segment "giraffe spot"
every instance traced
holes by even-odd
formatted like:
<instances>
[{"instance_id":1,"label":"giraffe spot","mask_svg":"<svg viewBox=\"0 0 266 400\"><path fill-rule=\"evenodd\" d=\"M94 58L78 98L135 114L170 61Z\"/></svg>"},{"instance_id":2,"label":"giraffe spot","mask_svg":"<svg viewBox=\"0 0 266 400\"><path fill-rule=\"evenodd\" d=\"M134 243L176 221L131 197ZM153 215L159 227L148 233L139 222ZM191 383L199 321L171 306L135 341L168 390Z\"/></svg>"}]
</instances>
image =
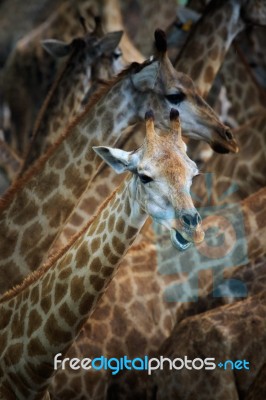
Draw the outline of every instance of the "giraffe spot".
<instances>
[{"instance_id":1,"label":"giraffe spot","mask_svg":"<svg viewBox=\"0 0 266 400\"><path fill-rule=\"evenodd\" d=\"M137 354L141 354L145 353L145 349L143 353L142 350L146 348L147 344L147 341L145 337L140 332L133 328L132 330L127 336L125 340L126 347L127 349L126 354L130 357L136 357Z\"/></svg>"},{"instance_id":2,"label":"giraffe spot","mask_svg":"<svg viewBox=\"0 0 266 400\"><path fill-rule=\"evenodd\" d=\"M101 262L99 257L94 258L90 263L89 266L90 271L95 272L99 272L101 268Z\"/></svg>"},{"instance_id":3,"label":"giraffe spot","mask_svg":"<svg viewBox=\"0 0 266 400\"><path fill-rule=\"evenodd\" d=\"M122 255L124 253L125 249L125 244L116 236L115 235L112 239L112 245L114 249L116 252L117 253Z\"/></svg>"},{"instance_id":4,"label":"giraffe spot","mask_svg":"<svg viewBox=\"0 0 266 400\"><path fill-rule=\"evenodd\" d=\"M36 249L39 253L43 251L43 252L48 251L48 250L53 242L55 238L55 234L49 234L46 236L45 237L46 232L42 235L44 236L43 240L39 243L39 249Z\"/></svg>"},{"instance_id":5,"label":"giraffe spot","mask_svg":"<svg viewBox=\"0 0 266 400\"><path fill-rule=\"evenodd\" d=\"M29 315L28 325L27 334L30 337L35 330L39 328L42 322L42 319L38 312L36 310L32 310Z\"/></svg>"},{"instance_id":6,"label":"giraffe spot","mask_svg":"<svg viewBox=\"0 0 266 400\"><path fill-rule=\"evenodd\" d=\"M207 83L211 83L214 79L214 72L213 68L209 65L206 69L204 75L204 81Z\"/></svg>"},{"instance_id":7,"label":"giraffe spot","mask_svg":"<svg viewBox=\"0 0 266 400\"><path fill-rule=\"evenodd\" d=\"M23 279L23 277L20 271L18 266L15 262L11 261L4 263L4 267L0 278L0 286L4 294L5 291L10 289L10 284L15 285L20 283ZM1 242L1 238L0 236L0 240Z\"/></svg>"},{"instance_id":8,"label":"giraffe spot","mask_svg":"<svg viewBox=\"0 0 266 400\"><path fill-rule=\"evenodd\" d=\"M25 230L25 231L22 238L20 248L20 253L21 251L22 255L26 248L27 249L31 249L33 244L33 237L34 239L34 243L37 244L40 238L43 231L42 228L41 224L39 222L35 222Z\"/></svg>"},{"instance_id":9,"label":"giraffe spot","mask_svg":"<svg viewBox=\"0 0 266 400\"><path fill-rule=\"evenodd\" d=\"M137 234L138 230L137 228L130 226L128 226L126 230L126 239L128 239L132 238Z\"/></svg>"},{"instance_id":10,"label":"giraffe spot","mask_svg":"<svg viewBox=\"0 0 266 400\"><path fill-rule=\"evenodd\" d=\"M0 330L4 330L8 325L10 321L10 311L9 311L2 309L1 310L0 326Z\"/></svg>"},{"instance_id":11,"label":"giraffe spot","mask_svg":"<svg viewBox=\"0 0 266 400\"><path fill-rule=\"evenodd\" d=\"M55 286L55 295L54 299L55 305L59 303L61 303L60 302L66 294L66 290L65 285L58 282L57 282Z\"/></svg>"},{"instance_id":12,"label":"giraffe spot","mask_svg":"<svg viewBox=\"0 0 266 400\"><path fill-rule=\"evenodd\" d=\"M63 270L61 270L58 276L59 281L60 280L64 280L68 278L71 274L72 273L72 269L69 267L64 267ZM71 254L65 257L64 258L63 264L66 265L67 265L71 262L72 258L72 256Z\"/></svg>"},{"instance_id":13,"label":"giraffe spot","mask_svg":"<svg viewBox=\"0 0 266 400\"><path fill-rule=\"evenodd\" d=\"M203 60L198 60L200 61L195 62L191 70L190 77L194 80L196 80L200 75L202 71L203 67Z\"/></svg>"},{"instance_id":14,"label":"giraffe spot","mask_svg":"<svg viewBox=\"0 0 266 400\"><path fill-rule=\"evenodd\" d=\"M13 313L12 325L11 327L12 337L13 339L20 338L21 336L21 322L17 311L14 315Z\"/></svg>"},{"instance_id":15,"label":"giraffe spot","mask_svg":"<svg viewBox=\"0 0 266 400\"><path fill-rule=\"evenodd\" d=\"M87 164L84 168L84 172L87 176L91 177L93 172L93 167L89 164Z\"/></svg>"},{"instance_id":16,"label":"giraffe spot","mask_svg":"<svg viewBox=\"0 0 266 400\"><path fill-rule=\"evenodd\" d=\"M106 243L103 247L103 253L106 258L108 258L111 253L112 253L109 243Z\"/></svg>"},{"instance_id":17,"label":"giraffe spot","mask_svg":"<svg viewBox=\"0 0 266 400\"><path fill-rule=\"evenodd\" d=\"M19 343L16 343L18 344L9 345L8 350L8 357L5 359L9 361L7 362L9 365L13 365L17 364L20 360L22 356L23 350L23 344Z\"/></svg>"},{"instance_id":18,"label":"giraffe spot","mask_svg":"<svg viewBox=\"0 0 266 400\"><path fill-rule=\"evenodd\" d=\"M44 298L43 296L40 302L40 305L45 314L46 314L50 311L51 307L51 300L49 296L45 296Z\"/></svg>"},{"instance_id":19,"label":"giraffe spot","mask_svg":"<svg viewBox=\"0 0 266 400\"><path fill-rule=\"evenodd\" d=\"M68 136L68 140L67 144L71 152L72 152L73 158L79 158L79 157L84 151L85 149L87 152L88 144L88 138L82 134L81 133L79 129L79 125L78 125L74 127L74 132L70 135L72 136ZM91 151L93 150L88 150Z\"/></svg>"},{"instance_id":20,"label":"giraffe spot","mask_svg":"<svg viewBox=\"0 0 266 400\"><path fill-rule=\"evenodd\" d=\"M96 234L101 234L106 228L106 222L104 221L102 222L101 222L96 231Z\"/></svg>"},{"instance_id":21,"label":"giraffe spot","mask_svg":"<svg viewBox=\"0 0 266 400\"><path fill-rule=\"evenodd\" d=\"M57 227L63 223L67 218L70 214L74 207L74 206L73 202L69 199L64 198L64 197L57 193L45 203L43 204L42 211L47 217L47 221L48 220L51 227Z\"/></svg>"},{"instance_id":22,"label":"giraffe spot","mask_svg":"<svg viewBox=\"0 0 266 400\"><path fill-rule=\"evenodd\" d=\"M76 322L77 319L76 316L69 307L66 303L64 303L60 306L59 310L59 314L61 317L61 318L65 320L70 327L74 326Z\"/></svg>"},{"instance_id":23,"label":"giraffe spot","mask_svg":"<svg viewBox=\"0 0 266 400\"><path fill-rule=\"evenodd\" d=\"M71 281L70 288L70 294L73 301L76 302L79 300L80 296L85 290L84 282L84 278L75 276Z\"/></svg>"},{"instance_id":24,"label":"giraffe spot","mask_svg":"<svg viewBox=\"0 0 266 400\"><path fill-rule=\"evenodd\" d=\"M98 250L100 248L101 242L100 238L96 238L92 240L90 245L92 254Z\"/></svg>"},{"instance_id":25,"label":"giraffe spot","mask_svg":"<svg viewBox=\"0 0 266 400\"><path fill-rule=\"evenodd\" d=\"M107 277L111 276L114 271L114 268L112 267L104 266L101 270L101 275L106 278Z\"/></svg>"},{"instance_id":26,"label":"giraffe spot","mask_svg":"<svg viewBox=\"0 0 266 400\"><path fill-rule=\"evenodd\" d=\"M98 293L102 290L104 286L105 280L96 275L91 275L89 281L90 279L90 283L96 292Z\"/></svg>"},{"instance_id":27,"label":"giraffe spot","mask_svg":"<svg viewBox=\"0 0 266 400\"><path fill-rule=\"evenodd\" d=\"M36 248L31 251L25 258L27 265L30 269L32 271L36 270L40 265L43 259L43 253L42 255L40 251L38 253L38 249L36 245Z\"/></svg>"},{"instance_id":28,"label":"giraffe spot","mask_svg":"<svg viewBox=\"0 0 266 400\"><path fill-rule=\"evenodd\" d=\"M58 157L58 154L52 156L48 161L48 166L54 169L62 170L66 166L69 161L68 156L66 153L62 153L62 151Z\"/></svg>"},{"instance_id":29,"label":"giraffe spot","mask_svg":"<svg viewBox=\"0 0 266 400\"><path fill-rule=\"evenodd\" d=\"M79 312L82 316L83 315L87 314L91 310L95 300L95 296L89 293L85 293L82 297L80 303L79 308Z\"/></svg>"},{"instance_id":30,"label":"giraffe spot","mask_svg":"<svg viewBox=\"0 0 266 400\"><path fill-rule=\"evenodd\" d=\"M118 233L123 234L125 227L125 223L123 219L119 219L116 223L115 228Z\"/></svg>"},{"instance_id":31,"label":"giraffe spot","mask_svg":"<svg viewBox=\"0 0 266 400\"><path fill-rule=\"evenodd\" d=\"M61 329L59 324L57 320L53 314L52 315L51 314L47 320L46 320L44 328L44 333L49 343L50 344L54 346L55 345L60 345L65 342L69 342L72 338L71 332L69 331L65 331Z\"/></svg>"},{"instance_id":32,"label":"giraffe spot","mask_svg":"<svg viewBox=\"0 0 266 400\"><path fill-rule=\"evenodd\" d=\"M5 227L5 224L1 224L0 229L0 248L1 258L6 258L12 255L15 249L17 240L18 238L18 232L14 230L10 230L9 228Z\"/></svg>"},{"instance_id":33,"label":"giraffe spot","mask_svg":"<svg viewBox=\"0 0 266 400\"><path fill-rule=\"evenodd\" d=\"M38 207L36 203L31 199L29 198L27 194L23 191L24 192L19 193L13 205L9 210L9 215L12 215L13 222L18 225L23 225L27 223L34 218L35 218L38 212Z\"/></svg>"},{"instance_id":34,"label":"giraffe spot","mask_svg":"<svg viewBox=\"0 0 266 400\"><path fill-rule=\"evenodd\" d=\"M109 215L108 226L109 231L113 231L114 227L115 219L115 217L113 213L110 217Z\"/></svg>"},{"instance_id":35,"label":"giraffe spot","mask_svg":"<svg viewBox=\"0 0 266 400\"><path fill-rule=\"evenodd\" d=\"M58 188L59 184L59 177L55 172L51 171L51 172L44 175L42 175L40 180L38 180L38 184L35 184L35 189L34 191L39 198L41 200L42 200L49 194Z\"/></svg>"},{"instance_id":36,"label":"giraffe spot","mask_svg":"<svg viewBox=\"0 0 266 400\"><path fill-rule=\"evenodd\" d=\"M80 173L79 169L74 166L76 165L70 165L65 171L65 179L63 183L66 187L67 188L72 192L76 199L78 199L85 190L87 186L88 182L86 178L85 180L80 174Z\"/></svg>"},{"instance_id":37,"label":"giraffe spot","mask_svg":"<svg viewBox=\"0 0 266 400\"><path fill-rule=\"evenodd\" d=\"M100 185L98 185L96 189L97 193L101 196L103 197L107 197L109 194L109 188L104 184Z\"/></svg>"},{"instance_id":38,"label":"giraffe spot","mask_svg":"<svg viewBox=\"0 0 266 400\"><path fill-rule=\"evenodd\" d=\"M76 254L75 260L76 262L76 267L78 268L82 268L86 266L87 266L90 256L89 249L88 251L88 246L87 242L81 244ZM95 247L92 251L93 252L95 251ZM91 242L93 243L96 239L95 239Z\"/></svg>"},{"instance_id":39,"label":"giraffe spot","mask_svg":"<svg viewBox=\"0 0 266 400\"><path fill-rule=\"evenodd\" d=\"M39 301L39 288L38 286L34 286L31 291L30 296L30 300L32 305L36 305Z\"/></svg>"},{"instance_id":40,"label":"giraffe spot","mask_svg":"<svg viewBox=\"0 0 266 400\"><path fill-rule=\"evenodd\" d=\"M28 355L31 357L36 357L44 355L47 355L47 351L42 343L39 338L32 338L29 342L29 343L27 347Z\"/></svg>"}]
</instances>

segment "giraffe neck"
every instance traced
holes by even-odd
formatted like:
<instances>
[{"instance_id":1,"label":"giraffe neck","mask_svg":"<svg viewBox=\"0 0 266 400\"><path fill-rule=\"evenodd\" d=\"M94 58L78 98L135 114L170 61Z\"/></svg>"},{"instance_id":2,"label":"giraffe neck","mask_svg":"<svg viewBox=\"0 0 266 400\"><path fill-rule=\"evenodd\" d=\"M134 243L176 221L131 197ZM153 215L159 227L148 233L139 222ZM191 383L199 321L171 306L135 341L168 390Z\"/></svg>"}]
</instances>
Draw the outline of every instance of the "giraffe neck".
<instances>
[{"instance_id":1,"label":"giraffe neck","mask_svg":"<svg viewBox=\"0 0 266 400\"><path fill-rule=\"evenodd\" d=\"M116 270L120 261L134 240L145 221L147 216L135 200L136 192L136 178L128 176L116 192L112 194L96 217L74 242L68 250L52 264L42 268L30 277L17 289L8 293L2 298L0 306L1 310L0 343L2 357L0 367L4 375L0 383L4 386L15 392L16 397L20 399L22 388L18 385L15 389L11 374L16 373L16 382L23 382L24 397L30 399L45 390L53 373L54 356L58 353L64 355L93 309Z\"/></svg>"},{"instance_id":2,"label":"giraffe neck","mask_svg":"<svg viewBox=\"0 0 266 400\"><path fill-rule=\"evenodd\" d=\"M90 81L91 69L87 54L79 51L74 51L65 64L47 96L39 113L36 122L33 132L33 137L21 171L20 176L24 173L29 166L44 153L48 146L53 144L58 138L64 126L76 116L80 110L81 104L87 90L90 86Z\"/></svg>"},{"instance_id":3,"label":"giraffe neck","mask_svg":"<svg viewBox=\"0 0 266 400\"><path fill-rule=\"evenodd\" d=\"M1 280L0 284L1 290L5 291L17 283L32 270L38 268L49 248L58 234L94 175L101 162L92 150L92 146L96 146L100 144L113 145L126 127L136 122L138 117L137 110L139 99L129 77L122 77L117 79L111 88L95 103L87 108L83 114L69 126L67 131L59 140L28 172L24 177L13 186L2 201L2 209L0 227ZM31 244L34 236L34 246Z\"/></svg>"},{"instance_id":4,"label":"giraffe neck","mask_svg":"<svg viewBox=\"0 0 266 400\"><path fill-rule=\"evenodd\" d=\"M244 28L244 24L240 19L240 1L227 0L219 3L211 2L201 19L197 22L195 26L178 56L174 64L176 69L189 75L193 80L200 91L205 96L209 92L215 77L222 63L226 53L236 35Z\"/></svg>"}]
</instances>

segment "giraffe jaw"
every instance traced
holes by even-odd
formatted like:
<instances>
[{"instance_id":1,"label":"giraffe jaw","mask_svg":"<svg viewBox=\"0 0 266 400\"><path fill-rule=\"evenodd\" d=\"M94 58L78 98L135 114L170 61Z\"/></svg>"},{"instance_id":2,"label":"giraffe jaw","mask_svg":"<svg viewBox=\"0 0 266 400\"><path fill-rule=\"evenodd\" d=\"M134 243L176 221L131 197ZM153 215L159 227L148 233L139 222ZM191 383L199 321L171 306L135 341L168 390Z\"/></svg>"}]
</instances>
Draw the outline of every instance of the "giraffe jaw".
<instances>
[{"instance_id":1,"label":"giraffe jaw","mask_svg":"<svg viewBox=\"0 0 266 400\"><path fill-rule=\"evenodd\" d=\"M174 247L178 249L180 251L184 251L189 247L191 246L191 242L187 241L181 234L180 232L173 228L172 228L170 232L171 236L171 240Z\"/></svg>"}]
</instances>

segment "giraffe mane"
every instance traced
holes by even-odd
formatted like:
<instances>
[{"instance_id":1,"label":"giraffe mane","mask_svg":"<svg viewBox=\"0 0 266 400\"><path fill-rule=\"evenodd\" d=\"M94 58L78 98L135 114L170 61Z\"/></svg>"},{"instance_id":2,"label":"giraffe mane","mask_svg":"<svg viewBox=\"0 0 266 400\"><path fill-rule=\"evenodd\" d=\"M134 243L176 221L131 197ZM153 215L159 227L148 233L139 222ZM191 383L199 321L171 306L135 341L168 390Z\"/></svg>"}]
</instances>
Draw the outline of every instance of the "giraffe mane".
<instances>
[{"instance_id":1,"label":"giraffe mane","mask_svg":"<svg viewBox=\"0 0 266 400\"><path fill-rule=\"evenodd\" d=\"M46 162L59 146L71 133L74 127L85 118L90 109L117 83L121 81L125 77L130 74L133 74L138 72L148 65L155 61L153 60L146 60L141 64L134 62L116 76L113 78L107 81L93 94L88 103L85 107L83 112L71 121L67 126L59 138L55 142L54 144L49 147L45 153L30 166L23 176L16 180L10 187L0 200L0 213L4 211L9 205L15 194L35 175L42 169Z\"/></svg>"},{"instance_id":2,"label":"giraffe mane","mask_svg":"<svg viewBox=\"0 0 266 400\"><path fill-rule=\"evenodd\" d=\"M92 216L88 222L80 231L75 234L63 248L58 250L55 254L51 255L47 261L39 268L28 275L21 283L16 285L11 289L5 292L0 298L0 304L6 301L11 299L34 283L50 269L54 266L57 261L67 252L76 241L80 237L81 237L94 221L99 214L105 207L114 195L117 193L118 187L101 203L101 204L96 211L96 213Z\"/></svg>"}]
</instances>

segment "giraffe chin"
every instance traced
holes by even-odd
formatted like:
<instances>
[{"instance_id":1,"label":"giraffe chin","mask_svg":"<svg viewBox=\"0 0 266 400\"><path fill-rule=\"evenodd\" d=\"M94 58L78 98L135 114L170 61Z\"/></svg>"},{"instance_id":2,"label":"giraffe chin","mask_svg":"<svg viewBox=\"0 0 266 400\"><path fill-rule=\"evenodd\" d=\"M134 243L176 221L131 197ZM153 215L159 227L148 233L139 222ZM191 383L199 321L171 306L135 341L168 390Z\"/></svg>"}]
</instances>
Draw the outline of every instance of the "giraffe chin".
<instances>
[{"instance_id":1,"label":"giraffe chin","mask_svg":"<svg viewBox=\"0 0 266 400\"><path fill-rule=\"evenodd\" d=\"M176 229L171 229L170 233L171 235L171 241L174 247L178 249L180 251L184 251L189 247L191 246L191 242L187 241Z\"/></svg>"}]
</instances>

